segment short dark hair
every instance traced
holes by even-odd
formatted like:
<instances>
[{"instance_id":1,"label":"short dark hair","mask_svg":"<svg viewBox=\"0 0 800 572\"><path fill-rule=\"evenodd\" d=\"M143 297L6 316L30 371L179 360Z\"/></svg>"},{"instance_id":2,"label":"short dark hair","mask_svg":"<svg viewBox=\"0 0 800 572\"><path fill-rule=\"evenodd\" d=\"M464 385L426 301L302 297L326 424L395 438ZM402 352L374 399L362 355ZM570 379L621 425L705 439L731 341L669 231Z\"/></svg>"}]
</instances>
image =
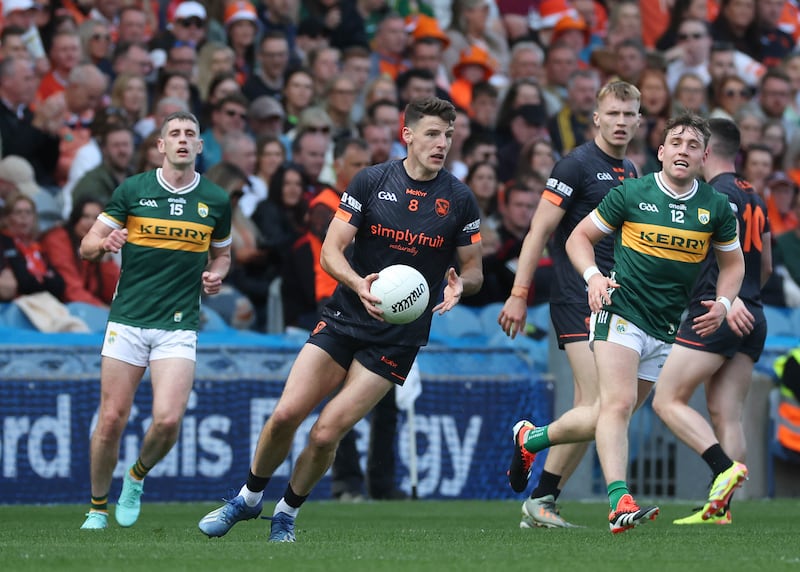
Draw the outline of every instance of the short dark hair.
<instances>
[{"instance_id":1,"label":"short dark hair","mask_svg":"<svg viewBox=\"0 0 800 572\"><path fill-rule=\"evenodd\" d=\"M353 146L363 151L369 151L370 149L369 145L363 138L349 137L345 137L337 140L334 146L333 153L333 159L335 160L344 156L349 147Z\"/></svg>"},{"instance_id":2,"label":"short dark hair","mask_svg":"<svg viewBox=\"0 0 800 572\"><path fill-rule=\"evenodd\" d=\"M702 135L704 142L704 147L707 145L710 134L708 121L701 116L693 113L682 113L668 119L664 128L662 138L662 143L665 142L669 132L678 127L684 127L684 129L693 129Z\"/></svg>"},{"instance_id":3,"label":"short dark hair","mask_svg":"<svg viewBox=\"0 0 800 572\"><path fill-rule=\"evenodd\" d=\"M215 108L216 111L222 110L223 106L229 103L233 103L242 106L246 111L249 107L249 101L246 96L239 92L233 92L220 99Z\"/></svg>"},{"instance_id":4,"label":"short dark hair","mask_svg":"<svg viewBox=\"0 0 800 572\"><path fill-rule=\"evenodd\" d=\"M412 101L406 106L404 116L404 123L406 127L414 127L424 116L436 116L450 124L455 121L456 115L455 108L451 102L435 97L431 97Z\"/></svg>"},{"instance_id":5,"label":"short dark hair","mask_svg":"<svg viewBox=\"0 0 800 572\"><path fill-rule=\"evenodd\" d=\"M708 120L708 124L710 135L714 142L713 149L714 154L722 158L730 160L735 160L740 148L740 131L737 125L733 121L726 118L712 118Z\"/></svg>"},{"instance_id":6,"label":"short dark hair","mask_svg":"<svg viewBox=\"0 0 800 572\"><path fill-rule=\"evenodd\" d=\"M193 122L197 127L197 131L199 135L200 131L200 125L199 121L196 116L192 113L187 111L177 111L172 113L166 117L160 131L161 131L161 136L164 137L166 127L170 121L177 120L184 120Z\"/></svg>"}]
</instances>

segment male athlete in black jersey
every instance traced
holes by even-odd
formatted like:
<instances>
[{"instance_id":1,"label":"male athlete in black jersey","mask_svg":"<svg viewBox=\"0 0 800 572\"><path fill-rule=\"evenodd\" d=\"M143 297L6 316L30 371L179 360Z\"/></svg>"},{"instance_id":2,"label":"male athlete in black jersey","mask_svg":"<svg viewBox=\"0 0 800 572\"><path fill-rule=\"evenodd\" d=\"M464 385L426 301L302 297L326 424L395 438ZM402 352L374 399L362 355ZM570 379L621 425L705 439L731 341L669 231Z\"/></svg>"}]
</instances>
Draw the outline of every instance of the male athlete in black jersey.
<instances>
[{"instance_id":1,"label":"male athlete in black jersey","mask_svg":"<svg viewBox=\"0 0 800 572\"><path fill-rule=\"evenodd\" d=\"M501 328L512 338L525 327L527 294L536 267L548 240L555 273L555 284L551 286L550 312L560 348L565 350L573 373L574 389L574 406L549 431L554 443L560 438L559 426L570 432L570 442L575 440L573 431L578 427L578 435L585 436L582 442L559 445L549 452L539 483L522 507L521 527L571 527L556 511L555 501L567 480L578 465L594 433L595 408L598 395L594 360L589 345L589 309L584 280L574 269L565 251L566 240L577 224L596 207L609 191L624 179L636 176L635 166L625 156L628 144L636 133L639 123L640 94L636 87L620 80L605 85L597 94L597 109L593 117L597 133L593 141L582 144L555 165L522 247L513 288L498 319ZM613 265L613 237L607 237L595 246L597 266L607 275ZM527 483L511 484L520 493Z\"/></svg>"},{"instance_id":2,"label":"male athlete in black jersey","mask_svg":"<svg viewBox=\"0 0 800 572\"><path fill-rule=\"evenodd\" d=\"M744 461L746 446L742 423L743 405L751 383L753 368L763 350L767 331L760 291L772 271L770 230L764 203L750 183L735 174L735 160L740 144L739 128L731 120L718 118L709 120L710 136L703 177L717 190L727 195L738 220L740 240L745 260L745 276L738 296L732 304L730 317L741 330L738 334L725 322L712 334L701 338L692 328L694 319L708 310L700 302L714 298L719 271L715 258L709 256L694 288L688 315L681 324L674 344L657 383L653 405L655 410L678 437L698 452L714 471L720 447L730 458ZM728 507L705 518L707 506L701 511L674 521L675 524L730 524L731 515ZM707 405L714 433L703 418L688 406L689 399L700 383L705 383Z\"/></svg>"},{"instance_id":3,"label":"male athlete in black jersey","mask_svg":"<svg viewBox=\"0 0 800 572\"><path fill-rule=\"evenodd\" d=\"M410 103L406 108L402 135L408 150L407 158L362 169L348 186L326 236L321 253L321 266L340 283L317 325L295 361L278 404L262 430L247 480L238 495L200 520L199 527L208 536L223 536L236 522L257 517L261 513L263 490L274 472L287 457L299 424L326 398L332 395L310 431L308 444L296 461L286 491L273 512L269 541L294 542L294 524L299 508L331 465L339 441L389 390L393 383L402 384L421 346L427 343L433 312L445 313L460 301L461 296L477 293L483 283L479 209L471 190L442 168L452 139L455 110L451 103L434 97ZM407 325L392 325L383 321L370 287L381 269L392 264L412 265L424 275L432 292L444 291L441 303L432 295L427 313ZM345 259L344 250L354 241L352 259ZM460 274L451 266L457 260Z\"/></svg>"}]
</instances>

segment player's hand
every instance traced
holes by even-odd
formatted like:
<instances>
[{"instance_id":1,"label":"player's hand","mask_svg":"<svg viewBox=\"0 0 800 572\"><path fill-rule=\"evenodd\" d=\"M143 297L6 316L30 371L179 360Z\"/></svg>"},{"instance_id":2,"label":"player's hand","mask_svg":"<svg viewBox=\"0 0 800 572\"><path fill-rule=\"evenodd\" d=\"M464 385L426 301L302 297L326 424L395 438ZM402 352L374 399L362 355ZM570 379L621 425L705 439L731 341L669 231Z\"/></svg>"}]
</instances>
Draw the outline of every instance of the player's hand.
<instances>
[{"instance_id":1,"label":"player's hand","mask_svg":"<svg viewBox=\"0 0 800 572\"><path fill-rule=\"evenodd\" d=\"M755 319L751 312L747 308L743 301L738 296L733 300L731 311L727 314L726 319L730 328L737 336L742 337L748 334L753 330Z\"/></svg>"},{"instance_id":2,"label":"player's hand","mask_svg":"<svg viewBox=\"0 0 800 572\"><path fill-rule=\"evenodd\" d=\"M102 247L106 252L117 253L127 241L128 237L128 230L125 228L113 230L102 242Z\"/></svg>"},{"instance_id":3,"label":"player's hand","mask_svg":"<svg viewBox=\"0 0 800 572\"><path fill-rule=\"evenodd\" d=\"M619 287L618 283L610 278L598 273L590 278L587 285L587 293L589 306L592 312L598 312L602 310L604 305L611 305L611 291Z\"/></svg>"},{"instance_id":4,"label":"player's hand","mask_svg":"<svg viewBox=\"0 0 800 572\"><path fill-rule=\"evenodd\" d=\"M372 273L363 278L359 283L356 289L358 295L368 313L374 318L380 321L384 321L382 316L383 310L374 305L381 302L381 299L371 293L371 285L379 277L379 273Z\"/></svg>"},{"instance_id":5,"label":"player's hand","mask_svg":"<svg viewBox=\"0 0 800 572\"><path fill-rule=\"evenodd\" d=\"M700 303L709 310L707 312L694 318L692 327L693 331L701 337L705 337L715 332L726 318L726 308L722 303L711 300L705 300Z\"/></svg>"},{"instance_id":6,"label":"player's hand","mask_svg":"<svg viewBox=\"0 0 800 572\"><path fill-rule=\"evenodd\" d=\"M504 305L498 317L498 323L506 335L514 339L519 332L525 327L527 316L527 301L519 296L509 296Z\"/></svg>"},{"instance_id":7,"label":"player's hand","mask_svg":"<svg viewBox=\"0 0 800 572\"><path fill-rule=\"evenodd\" d=\"M454 268L450 267L447 274L447 284L444 289L443 301L434 307L432 311L437 312L441 315L448 311L460 302L463 291L463 282L461 278L456 272Z\"/></svg>"},{"instance_id":8,"label":"player's hand","mask_svg":"<svg viewBox=\"0 0 800 572\"><path fill-rule=\"evenodd\" d=\"M211 295L219 293L222 283L222 277L215 272L208 271L204 271L202 275L202 281L203 289L206 294Z\"/></svg>"}]
</instances>

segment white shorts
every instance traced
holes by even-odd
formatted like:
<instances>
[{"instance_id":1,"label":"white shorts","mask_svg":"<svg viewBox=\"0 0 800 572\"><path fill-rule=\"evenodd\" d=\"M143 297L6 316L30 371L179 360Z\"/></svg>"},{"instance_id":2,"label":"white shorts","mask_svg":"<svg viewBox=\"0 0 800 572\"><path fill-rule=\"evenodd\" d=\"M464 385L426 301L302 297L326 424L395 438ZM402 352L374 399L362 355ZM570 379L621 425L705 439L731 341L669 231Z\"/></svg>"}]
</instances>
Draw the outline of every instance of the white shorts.
<instances>
[{"instance_id":1,"label":"white shorts","mask_svg":"<svg viewBox=\"0 0 800 572\"><path fill-rule=\"evenodd\" d=\"M597 339L618 344L636 351L640 357L638 372L638 378L647 381L656 382L659 376L664 363L673 345L658 339L648 334L626 319L605 310L599 313L592 313L590 323L590 345ZM598 316L602 318L598 324Z\"/></svg>"},{"instance_id":2,"label":"white shorts","mask_svg":"<svg viewBox=\"0 0 800 572\"><path fill-rule=\"evenodd\" d=\"M192 330L180 330L172 331L168 330L140 328L109 321L107 327L101 355L119 360L136 366L147 367L150 361L168 358L182 358L196 362L197 332Z\"/></svg>"}]
</instances>

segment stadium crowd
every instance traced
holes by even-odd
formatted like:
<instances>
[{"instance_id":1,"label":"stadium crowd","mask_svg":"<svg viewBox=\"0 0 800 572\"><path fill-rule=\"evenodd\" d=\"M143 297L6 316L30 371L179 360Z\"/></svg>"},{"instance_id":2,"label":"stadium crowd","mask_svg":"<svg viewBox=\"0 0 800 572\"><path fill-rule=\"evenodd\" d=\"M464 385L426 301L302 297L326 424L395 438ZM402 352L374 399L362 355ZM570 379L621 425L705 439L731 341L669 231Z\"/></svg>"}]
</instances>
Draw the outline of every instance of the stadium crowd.
<instances>
[{"instance_id":1,"label":"stadium crowd","mask_svg":"<svg viewBox=\"0 0 800 572\"><path fill-rule=\"evenodd\" d=\"M204 147L197 168L229 193L233 206L233 267L220 296L208 300L232 326L266 330L271 285L281 284L285 325L308 327L334 285L318 264L322 238L346 183L364 166L406 156L400 133L405 103L432 94L453 101L458 113L446 168L470 186L482 211L485 283L481 293L464 302L476 306L507 299L521 246L553 164L561 157L595 135L591 118L600 86L615 77L636 85L642 93L642 121L627 153L641 174L658 171L657 150L666 120L680 110L735 120L743 135L738 168L768 203L777 271L764 290L766 304L800 306L800 207L797 200L800 169L800 12L794 0L673 0L666 2L623 0L308 0L225 1L3 0L0 40L0 196L0 302L45 289L61 300L108 305L118 269L113 258L94 263L79 259L78 243L115 189L128 176L162 165L156 142L163 118L180 109L200 117ZM550 261L543 255L528 294L530 306L549 300Z\"/></svg>"}]
</instances>

